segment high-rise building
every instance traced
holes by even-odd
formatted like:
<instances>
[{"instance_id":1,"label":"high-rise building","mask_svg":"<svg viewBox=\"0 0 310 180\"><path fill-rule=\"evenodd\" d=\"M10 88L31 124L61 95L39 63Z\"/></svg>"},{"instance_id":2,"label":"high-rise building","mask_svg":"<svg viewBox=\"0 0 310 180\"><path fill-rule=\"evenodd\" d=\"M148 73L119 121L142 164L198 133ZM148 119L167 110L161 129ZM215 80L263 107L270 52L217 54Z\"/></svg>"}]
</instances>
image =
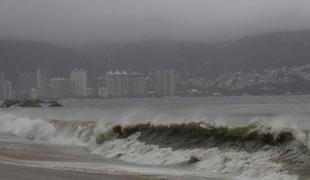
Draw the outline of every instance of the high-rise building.
<instances>
[{"instance_id":1,"label":"high-rise building","mask_svg":"<svg viewBox=\"0 0 310 180\"><path fill-rule=\"evenodd\" d=\"M107 87L109 92L109 96L114 97L127 97L128 95L128 73L125 71L119 72L121 71L117 71L113 73L114 72L110 71L106 74L106 79Z\"/></svg>"},{"instance_id":2,"label":"high-rise building","mask_svg":"<svg viewBox=\"0 0 310 180\"><path fill-rule=\"evenodd\" d=\"M110 72L107 72L106 77L106 84L108 91L109 96L114 97L115 95L115 82L114 73L112 71L108 71Z\"/></svg>"},{"instance_id":3,"label":"high-rise building","mask_svg":"<svg viewBox=\"0 0 310 180\"><path fill-rule=\"evenodd\" d=\"M4 72L0 72L0 98L3 98L4 96L4 90L3 92L4 88L4 83L5 81Z\"/></svg>"},{"instance_id":4,"label":"high-rise building","mask_svg":"<svg viewBox=\"0 0 310 180\"><path fill-rule=\"evenodd\" d=\"M122 86L121 89L121 93L122 97L127 97L128 95L128 74L127 72L123 70L120 74L121 78L121 82Z\"/></svg>"},{"instance_id":5,"label":"high-rise building","mask_svg":"<svg viewBox=\"0 0 310 180\"><path fill-rule=\"evenodd\" d=\"M162 96L164 96L164 97L168 96L168 90L169 86L168 82L169 84L168 74L168 70L164 70L160 73L162 73L162 81L161 79L162 83L162 88L161 93L162 91Z\"/></svg>"},{"instance_id":6,"label":"high-rise building","mask_svg":"<svg viewBox=\"0 0 310 180\"><path fill-rule=\"evenodd\" d=\"M3 87L3 95L4 99L12 99L12 82L8 81L5 81Z\"/></svg>"},{"instance_id":7,"label":"high-rise building","mask_svg":"<svg viewBox=\"0 0 310 180\"><path fill-rule=\"evenodd\" d=\"M123 86L122 82L123 82L121 73L118 71L117 70L114 74L115 87L114 90L115 88L115 93L114 93L116 97L122 97L122 90Z\"/></svg>"},{"instance_id":8,"label":"high-rise building","mask_svg":"<svg viewBox=\"0 0 310 180\"><path fill-rule=\"evenodd\" d=\"M45 98L47 97L48 79L48 73L47 69L37 68L36 73L36 87L38 90L38 94L40 98Z\"/></svg>"},{"instance_id":9,"label":"high-rise building","mask_svg":"<svg viewBox=\"0 0 310 180\"><path fill-rule=\"evenodd\" d=\"M168 73L168 96L175 96L175 90L176 82L176 78L175 71L173 70L169 70Z\"/></svg>"},{"instance_id":10,"label":"high-rise building","mask_svg":"<svg viewBox=\"0 0 310 180\"><path fill-rule=\"evenodd\" d=\"M163 97L170 96L175 96L175 74L174 70L158 70L156 73L156 78L157 84L156 82L157 91L158 95Z\"/></svg>"},{"instance_id":11,"label":"high-rise building","mask_svg":"<svg viewBox=\"0 0 310 180\"><path fill-rule=\"evenodd\" d=\"M162 74L161 70L158 70L155 75L156 81L156 87L157 95L160 96L162 95Z\"/></svg>"},{"instance_id":12,"label":"high-rise building","mask_svg":"<svg viewBox=\"0 0 310 180\"><path fill-rule=\"evenodd\" d=\"M75 68L75 69L71 71L71 80L73 80L74 85L74 89L73 93L75 97L86 97L87 95L87 71L82 68Z\"/></svg>"},{"instance_id":13,"label":"high-rise building","mask_svg":"<svg viewBox=\"0 0 310 180\"><path fill-rule=\"evenodd\" d=\"M126 97L141 97L145 96L146 92L146 82L145 78L143 74L137 73L128 73L125 71L119 72L121 71L114 71L116 72L109 71L106 75L106 83L110 98L111 97L119 97L117 98Z\"/></svg>"}]
</instances>

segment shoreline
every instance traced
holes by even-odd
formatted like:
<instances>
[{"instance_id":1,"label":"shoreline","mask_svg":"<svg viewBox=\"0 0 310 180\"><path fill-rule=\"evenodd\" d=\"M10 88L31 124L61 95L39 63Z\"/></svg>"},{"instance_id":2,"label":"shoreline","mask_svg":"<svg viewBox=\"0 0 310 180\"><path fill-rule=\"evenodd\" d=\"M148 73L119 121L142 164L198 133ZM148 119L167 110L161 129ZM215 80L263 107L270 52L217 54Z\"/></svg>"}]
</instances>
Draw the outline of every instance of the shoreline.
<instances>
[{"instance_id":1,"label":"shoreline","mask_svg":"<svg viewBox=\"0 0 310 180\"><path fill-rule=\"evenodd\" d=\"M104 179L107 180L143 180L158 179L160 178L153 177L149 177L138 175L129 175L127 174L123 175L115 174L101 173L103 174L94 173L82 172L78 171L62 170L50 169L38 167L32 167L19 165L2 163L0 161L0 173L1 179L10 180L38 180L42 179L49 180L100 180Z\"/></svg>"}]
</instances>

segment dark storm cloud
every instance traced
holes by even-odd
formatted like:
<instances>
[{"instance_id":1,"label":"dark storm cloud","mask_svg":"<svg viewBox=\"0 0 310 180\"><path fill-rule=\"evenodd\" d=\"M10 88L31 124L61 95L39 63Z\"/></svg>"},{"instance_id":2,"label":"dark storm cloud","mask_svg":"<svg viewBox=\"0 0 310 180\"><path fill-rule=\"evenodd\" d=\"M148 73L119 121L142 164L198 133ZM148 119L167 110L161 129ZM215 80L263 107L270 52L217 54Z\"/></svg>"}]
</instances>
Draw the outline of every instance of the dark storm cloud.
<instances>
[{"instance_id":1,"label":"dark storm cloud","mask_svg":"<svg viewBox=\"0 0 310 180\"><path fill-rule=\"evenodd\" d=\"M254 33L259 33L280 30L287 30L304 29L310 27L310 0L0 0L0 37L35 39L57 42L84 42L96 40L121 41L127 41L153 39L164 40L168 39L179 40L206 41L211 40L220 40L242 36Z\"/></svg>"}]
</instances>

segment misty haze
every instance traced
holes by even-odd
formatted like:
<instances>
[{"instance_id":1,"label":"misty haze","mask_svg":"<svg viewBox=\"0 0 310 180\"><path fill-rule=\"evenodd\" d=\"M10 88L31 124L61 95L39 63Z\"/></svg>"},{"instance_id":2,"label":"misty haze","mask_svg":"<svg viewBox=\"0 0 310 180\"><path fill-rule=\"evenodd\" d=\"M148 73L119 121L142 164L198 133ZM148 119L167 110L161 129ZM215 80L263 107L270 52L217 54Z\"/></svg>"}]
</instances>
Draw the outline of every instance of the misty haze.
<instances>
[{"instance_id":1,"label":"misty haze","mask_svg":"<svg viewBox=\"0 0 310 180\"><path fill-rule=\"evenodd\" d=\"M189 180L308 180L310 176L310 1L302 0L154 0L0 0L0 179L9 180L95 180L99 179L126 180L168 179Z\"/></svg>"}]
</instances>

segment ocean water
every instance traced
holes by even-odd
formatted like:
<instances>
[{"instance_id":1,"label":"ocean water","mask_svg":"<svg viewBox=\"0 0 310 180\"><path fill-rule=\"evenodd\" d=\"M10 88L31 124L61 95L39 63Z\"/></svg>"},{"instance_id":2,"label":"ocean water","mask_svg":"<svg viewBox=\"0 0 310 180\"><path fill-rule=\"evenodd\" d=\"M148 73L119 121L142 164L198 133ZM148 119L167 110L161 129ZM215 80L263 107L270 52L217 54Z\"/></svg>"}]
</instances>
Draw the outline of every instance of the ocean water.
<instances>
[{"instance_id":1,"label":"ocean water","mask_svg":"<svg viewBox=\"0 0 310 180\"><path fill-rule=\"evenodd\" d=\"M63 100L64 108L15 108L1 109L0 114L0 163L14 164L63 170L70 170L86 172L121 174L135 174L166 179L273 179L285 180L310 179L310 162L309 158L310 138L310 96L245 96L243 97L185 98L147 99L97 100Z\"/></svg>"}]
</instances>

